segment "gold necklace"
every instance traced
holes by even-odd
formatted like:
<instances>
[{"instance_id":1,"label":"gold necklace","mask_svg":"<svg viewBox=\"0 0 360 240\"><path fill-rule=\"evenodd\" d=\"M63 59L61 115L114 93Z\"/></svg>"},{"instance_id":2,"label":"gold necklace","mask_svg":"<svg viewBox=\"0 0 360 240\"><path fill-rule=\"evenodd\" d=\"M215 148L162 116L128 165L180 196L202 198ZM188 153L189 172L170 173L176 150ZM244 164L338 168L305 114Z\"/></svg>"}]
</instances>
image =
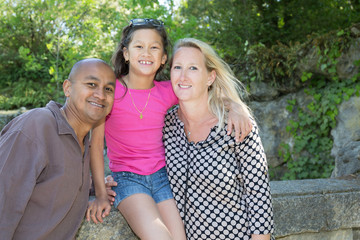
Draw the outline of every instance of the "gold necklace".
<instances>
[{"instance_id":1,"label":"gold necklace","mask_svg":"<svg viewBox=\"0 0 360 240\"><path fill-rule=\"evenodd\" d=\"M132 103L136 110L140 113L139 118L141 119L143 118L143 114L142 114L145 109L146 108L149 101L150 96L151 92L151 88L149 92L147 101L143 109L142 110L142 111L139 110L135 104L133 100L132 95L130 89L128 89L131 99Z\"/></svg>"}]
</instances>

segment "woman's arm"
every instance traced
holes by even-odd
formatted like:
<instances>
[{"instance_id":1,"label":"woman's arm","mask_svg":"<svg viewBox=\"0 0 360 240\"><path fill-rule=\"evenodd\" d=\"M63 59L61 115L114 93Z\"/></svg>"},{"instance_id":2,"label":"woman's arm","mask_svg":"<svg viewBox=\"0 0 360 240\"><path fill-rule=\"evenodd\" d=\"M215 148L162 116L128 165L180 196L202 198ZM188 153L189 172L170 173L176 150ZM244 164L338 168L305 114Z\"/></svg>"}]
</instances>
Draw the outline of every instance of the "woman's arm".
<instances>
[{"instance_id":1,"label":"woman's arm","mask_svg":"<svg viewBox=\"0 0 360 240\"><path fill-rule=\"evenodd\" d=\"M265 152L261 141L256 123L253 123L253 128L246 141L237 145L236 148L237 157L239 162L239 168L243 184L243 192L247 207L249 229L252 234L252 240L257 239L270 239L270 233L272 233L274 228L273 223L273 215L272 204L268 171L268 167Z\"/></svg>"}]
</instances>

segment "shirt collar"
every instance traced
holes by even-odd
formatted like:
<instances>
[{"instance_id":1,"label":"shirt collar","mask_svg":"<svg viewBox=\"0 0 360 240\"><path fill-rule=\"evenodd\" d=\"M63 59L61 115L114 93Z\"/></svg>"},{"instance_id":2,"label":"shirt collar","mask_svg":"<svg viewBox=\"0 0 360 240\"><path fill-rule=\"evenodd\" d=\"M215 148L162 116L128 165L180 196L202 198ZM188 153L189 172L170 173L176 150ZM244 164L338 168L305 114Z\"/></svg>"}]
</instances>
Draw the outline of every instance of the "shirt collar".
<instances>
[{"instance_id":1,"label":"shirt collar","mask_svg":"<svg viewBox=\"0 0 360 240\"><path fill-rule=\"evenodd\" d=\"M51 101L46 105L46 109L47 108L52 112L57 123L58 129L58 133L59 135L64 134L71 134L75 136L76 139L76 135L74 131L70 125L61 113L60 108L64 107L60 104L56 102L52 101Z\"/></svg>"}]
</instances>

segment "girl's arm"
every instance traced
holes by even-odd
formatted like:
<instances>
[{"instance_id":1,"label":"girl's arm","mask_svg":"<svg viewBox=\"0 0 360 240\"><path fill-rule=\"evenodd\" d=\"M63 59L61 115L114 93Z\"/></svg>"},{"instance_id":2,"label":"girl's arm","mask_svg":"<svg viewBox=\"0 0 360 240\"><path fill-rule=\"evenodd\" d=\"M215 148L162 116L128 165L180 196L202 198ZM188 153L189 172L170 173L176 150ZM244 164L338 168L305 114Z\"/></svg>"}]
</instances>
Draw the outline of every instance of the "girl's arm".
<instances>
[{"instance_id":1,"label":"girl's arm","mask_svg":"<svg viewBox=\"0 0 360 240\"><path fill-rule=\"evenodd\" d=\"M106 217L110 212L111 206L108 200L108 197L105 185L104 174L104 156L103 158L104 142L105 121L92 130L90 152L90 164L93 182L94 182L96 200L90 202L86 214L86 218L89 222L91 218L96 224L98 221L103 222L102 218Z\"/></svg>"},{"instance_id":2,"label":"girl's arm","mask_svg":"<svg viewBox=\"0 0 360 240\"><path fill-rule=\"evenodd\" d=\"M251 132L253 126L252 125L250 118L249 110L247 109L245 104L240 104L233 101L225 97L224 98L225 107L229 110L228 117L228 121L227 134L230 135L234 127L235 133L235 140L238 142L242 142L247 135Z\"/></svg>"}]
</instances>

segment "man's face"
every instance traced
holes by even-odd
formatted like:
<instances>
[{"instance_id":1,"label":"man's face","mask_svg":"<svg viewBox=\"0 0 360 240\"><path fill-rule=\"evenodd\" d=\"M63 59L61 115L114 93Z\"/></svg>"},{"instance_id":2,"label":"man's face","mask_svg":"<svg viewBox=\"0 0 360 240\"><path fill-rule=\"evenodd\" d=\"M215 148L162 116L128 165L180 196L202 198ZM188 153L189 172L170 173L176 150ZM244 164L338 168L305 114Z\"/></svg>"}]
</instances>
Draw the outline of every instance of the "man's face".
<instances>
[{"instance_id":1,"label":"man's face","mask_svg":"<svg viewBox=\"0 0 360 240\"><path fill-rule=\"evenodd\" d=\"M70 80L66 80L64 84L64 91L67 98L67 108L69 108L77 120L77 121L92 124L96 124L107 116L111 110L114 101L115 77L113 70L105 64L101 62L88 62L81 65L74 75L72 75Z\"/></svg>"}]
</instances>

